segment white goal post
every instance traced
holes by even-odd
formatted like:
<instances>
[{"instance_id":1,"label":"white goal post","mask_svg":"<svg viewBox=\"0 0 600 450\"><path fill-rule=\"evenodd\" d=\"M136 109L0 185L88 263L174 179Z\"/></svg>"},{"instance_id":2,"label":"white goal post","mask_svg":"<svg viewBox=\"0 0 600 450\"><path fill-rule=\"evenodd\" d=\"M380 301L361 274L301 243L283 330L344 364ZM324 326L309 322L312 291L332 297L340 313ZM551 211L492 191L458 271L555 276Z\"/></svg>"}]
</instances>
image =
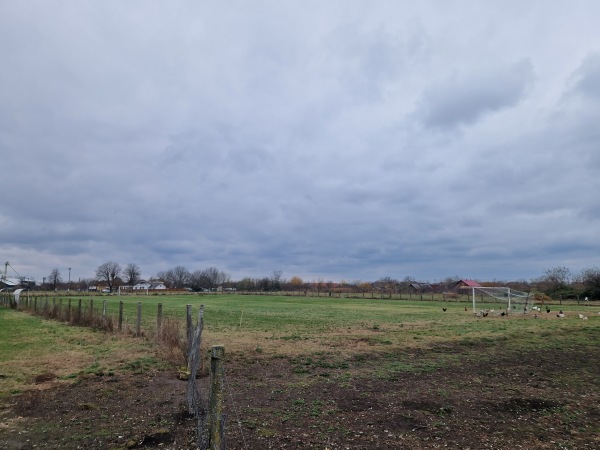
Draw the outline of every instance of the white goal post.
<instances>
[{"instance_id":1,"label":"white goal post","mask_svg":"<svg viewBox=\"0 0 600 450\"><path fill-rule=\"evenodd\" d=\"M516 312L520 312L527 313L532 308L533 304L534 296L529 293L502 286L497 286L495 287L472 287L472 292L473 312L476 313L477 294L479 294L479 298L486 303L498 303L505 313Z\"/></svg>"}]
</instances>

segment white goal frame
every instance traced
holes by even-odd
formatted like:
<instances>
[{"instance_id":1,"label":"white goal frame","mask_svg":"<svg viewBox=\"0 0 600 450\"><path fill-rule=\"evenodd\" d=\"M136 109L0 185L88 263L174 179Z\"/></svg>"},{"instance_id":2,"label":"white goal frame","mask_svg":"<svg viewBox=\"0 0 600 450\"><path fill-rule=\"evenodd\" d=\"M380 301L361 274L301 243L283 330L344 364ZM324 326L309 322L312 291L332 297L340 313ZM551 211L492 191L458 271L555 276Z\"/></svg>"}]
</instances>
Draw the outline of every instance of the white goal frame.
<instances>
[{"instance_id":1,"label":"white goal frame","mask_svg":"<svg viewBox=\"0 0 600 450\"><path fill-rule=\"evenodd\" d=\"M505 311L508 315L517 305L523 305L522 313L527 313L531 308L533 306L534 296L527 292L520 291L504 286L487 286L483 287L472 287L472 294L473 312L476 313L476 292L478 291L501 302L506 302Z\"/></svg>"}]
</instances>

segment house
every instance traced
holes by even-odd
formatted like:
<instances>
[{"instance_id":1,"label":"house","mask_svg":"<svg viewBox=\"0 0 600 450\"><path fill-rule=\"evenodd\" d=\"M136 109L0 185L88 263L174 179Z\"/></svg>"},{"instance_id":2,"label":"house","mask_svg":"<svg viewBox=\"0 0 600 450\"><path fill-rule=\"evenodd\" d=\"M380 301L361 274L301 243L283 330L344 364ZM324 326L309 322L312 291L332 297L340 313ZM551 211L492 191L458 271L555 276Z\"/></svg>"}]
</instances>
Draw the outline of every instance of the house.
<instances>
[{"instance_id":1,"label":"house","mask_svg":"<svg viewBox=\"0 0 600 450\"><path fill-rule=\"evenodd\" d=\"M481 287L481 285L477 282L473 280L467 279L461 279L455 283L454 287L460 289L467 289L475 287Z\"/></svg>"},{"instance_id":2,"label":"house","mask_svg":"<svg viewBox=\"0 0 600 450\"><path fill-rule=\"evenodd\" d=\"M431 284L423 282L411 282L409 285L409 290L416 293L421 293L430 292L433 290L433 286Z\"/></svg>"},{"instance_id":3,"label":"house","mask_svg":"<svg viewBox=\"0 0 600 450\"><path fill-rule=\"evenodd\" d=\"M151 283L150 283L145 280L142 280L132 287L133 290L143 290L150 289Z\"/></svg>"},{"instance_id":4,"label":"house","mask_svg":"<svg viewBox=\"0 0 600 450\"><path fill-rule=\"evenodd\" d=\"M162 290L167 289L165 285L162 281L158 280L150 282L149 282L145 280L142 280L131 288L134 290Z\"/></svg>"}]
</instances>

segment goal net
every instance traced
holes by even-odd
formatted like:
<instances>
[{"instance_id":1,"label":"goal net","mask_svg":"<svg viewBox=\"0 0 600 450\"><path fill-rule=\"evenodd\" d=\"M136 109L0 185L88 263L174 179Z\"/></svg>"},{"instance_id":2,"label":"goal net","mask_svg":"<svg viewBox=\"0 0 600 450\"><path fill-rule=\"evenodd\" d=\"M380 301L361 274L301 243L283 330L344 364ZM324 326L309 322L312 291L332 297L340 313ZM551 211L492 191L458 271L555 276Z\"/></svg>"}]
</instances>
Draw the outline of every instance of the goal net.
<instances>
[{"instance_id":1,"label":"goal net","mask_svg":"<svg viewBox=\"0 0 600 450\"><path fill-rule=\"evenodd\" d=\"M506 287L472 287L473 312L476 313L478 308L482 310L484 305L486 310L490 311L492 310L498 312L498 314L515 312L526 313L532 309L534 297L529 292L525 292Z\"/></svg>"}]
</instances>

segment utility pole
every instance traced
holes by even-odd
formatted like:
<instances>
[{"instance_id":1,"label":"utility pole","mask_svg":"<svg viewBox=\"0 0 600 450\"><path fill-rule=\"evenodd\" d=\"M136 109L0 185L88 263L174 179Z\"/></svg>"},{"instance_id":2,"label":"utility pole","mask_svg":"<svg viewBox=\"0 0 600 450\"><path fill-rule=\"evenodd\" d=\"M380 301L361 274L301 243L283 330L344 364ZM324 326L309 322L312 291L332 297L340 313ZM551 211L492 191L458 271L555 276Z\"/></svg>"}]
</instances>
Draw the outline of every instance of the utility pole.
<instances>
[{"instance_id":1,"label":"utility pole","mask_svg":"<svg viewBox=\"0 0 600 450\"><path fill-rule=\"evenodd\" d=\"M2 281L6 282L7 278L7 268L10 264L7 260L5 263L5 267L4 274L2 276L1 281Z\"/></svg>"}]
</instances>

